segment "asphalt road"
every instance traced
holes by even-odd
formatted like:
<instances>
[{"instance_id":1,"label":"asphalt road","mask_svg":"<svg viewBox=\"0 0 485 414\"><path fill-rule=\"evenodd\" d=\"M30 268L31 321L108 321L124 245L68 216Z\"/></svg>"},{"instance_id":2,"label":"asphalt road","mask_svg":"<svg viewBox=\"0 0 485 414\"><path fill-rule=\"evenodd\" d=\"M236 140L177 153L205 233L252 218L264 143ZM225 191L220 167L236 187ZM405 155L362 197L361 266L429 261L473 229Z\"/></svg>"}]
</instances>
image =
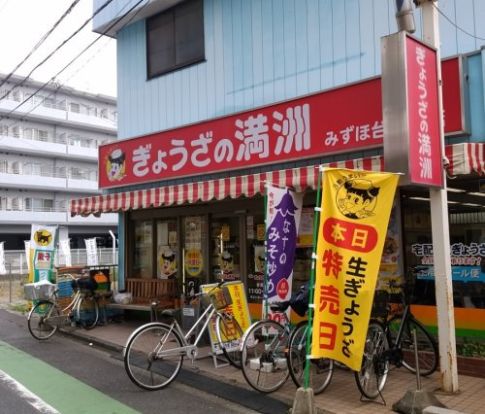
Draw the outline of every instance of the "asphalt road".
<instances>
[{"instance_id":1,"label":"asphalt road","mask_svg":"<svg viewBox=\"0 0 485 414\"><path fill-rule=\"evenodd\" d=\"M26 324L26 317L0 309L0 414L56 413L69 414L87 413L94 414L169 413L173 412L196 414L251 413L262 412L275 414L287 412L287 407L280 402L254 392L218 382L185 369L176 381L165 389L153 392L141 390L130 381L126 374L119 354L111 350L93 346L58 333L46 341L38 341L30 336Z\"/></svg>"}]
</instances>

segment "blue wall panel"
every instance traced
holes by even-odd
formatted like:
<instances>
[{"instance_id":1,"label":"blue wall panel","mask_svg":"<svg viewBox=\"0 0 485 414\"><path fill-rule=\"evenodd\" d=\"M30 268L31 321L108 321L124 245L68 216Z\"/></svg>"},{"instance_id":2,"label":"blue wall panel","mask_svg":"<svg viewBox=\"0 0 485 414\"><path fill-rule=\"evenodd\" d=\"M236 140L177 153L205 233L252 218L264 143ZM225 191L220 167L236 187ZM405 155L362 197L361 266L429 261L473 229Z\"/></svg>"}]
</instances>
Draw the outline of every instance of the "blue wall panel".
<instances>
[{"instance_id":1,"label":"blue wall panel","mask_svg":"<svg viewBox=\"0 0 485 414\"><path fill-rule=\"evenodd\" d=\"M151 80L146 79L145 25L143 19L122 29L118 34L119 136L125 138L167 129L269 104L381 74L380 38L396 31L394 0L204 0L206 61ZM442 57L471 52L480 48L485 42L485 0L450 0L439 2ZM104 19L119 12L129 0L114 0L103 14ZM420 38L422 31L422 15L416 10L415 17L417 29L415 35Z\"/></svg>"},{"instance_id":2,"label":"blue wall panel","mask_svg":"<svg viewBox=\"0 0 485 414\"><path fill-rule=\"evenodd\" d=\"M484 65L483 53L478 53L468 57L468 79L470 110L470 129L472 133L470 140L483 142L485 137L485 120L483 116L485 110L484 103L483 77Z\"/></svg>"}]
</instances>

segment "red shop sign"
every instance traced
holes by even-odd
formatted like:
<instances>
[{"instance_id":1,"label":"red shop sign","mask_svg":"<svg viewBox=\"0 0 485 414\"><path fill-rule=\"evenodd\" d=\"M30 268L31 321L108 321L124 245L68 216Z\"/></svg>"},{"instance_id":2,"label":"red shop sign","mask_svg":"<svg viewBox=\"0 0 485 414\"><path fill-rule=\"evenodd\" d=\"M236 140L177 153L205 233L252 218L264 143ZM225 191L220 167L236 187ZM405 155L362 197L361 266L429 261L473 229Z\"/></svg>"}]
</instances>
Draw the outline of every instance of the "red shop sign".
<instances>
[{"instance_id":1,"label":"red shop sign","mask_svg":"<svg viewBox=\"0 0 485 414\"><path fill-rule=\"evenodd\" d=\"M409 135L409 171L411 182L415 184L438 186L443 186L442 154L440 136L440 119L438 99L437 55L435 50L419 42L411 37L406 36L407 92Z\"/></svg>"},{"instance_id":2,"label":"red shop sign","mask_svg":"<svg viewBox=\"0 0 485 414\"><path fill-rule=\"evenodd\" d=\"M380 77L296 99L195 124L103 145L99 149L99 188L110 188L225 171L234 170L295 160L309 159L344 152L383 146L381 83ZM454 117L462 119L460 106L456 104L452 108L446 107L447 117L459 111ZM461 84L458 80L448 84L455 86ZM459 76L459 71L453 72L454 76Z\"/></svg>"}]
</instances>

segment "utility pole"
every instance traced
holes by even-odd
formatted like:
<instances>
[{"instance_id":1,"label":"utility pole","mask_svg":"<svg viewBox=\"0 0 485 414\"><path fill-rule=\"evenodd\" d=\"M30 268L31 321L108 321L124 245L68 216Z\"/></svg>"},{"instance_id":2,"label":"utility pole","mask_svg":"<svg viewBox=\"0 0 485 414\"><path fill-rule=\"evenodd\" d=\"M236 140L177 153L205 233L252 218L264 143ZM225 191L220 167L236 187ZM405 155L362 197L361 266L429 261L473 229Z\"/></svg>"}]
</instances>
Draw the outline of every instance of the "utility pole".
<instances>
[{"instance_id":1,"label":"utility pole","mask_svg":"<svg viewBox=\"0 0 485 414\"><path fill-rule=\"evenodd\" d=\"M434 265L435 292L437 312L440 365L442 381L442 389L446 392L455 393L459 390L458 382L456 344L451 263L449 227L446 182L445 178L443 188L437 188L429 187L430 199ZM439 110L441 119L440 130L441 154L445 154L442 89L440 46L438 4L438 0L414 0L415 4L422 9L423 25L423 40L437 50L437 57Z\"/></svg>"}]
</instances>

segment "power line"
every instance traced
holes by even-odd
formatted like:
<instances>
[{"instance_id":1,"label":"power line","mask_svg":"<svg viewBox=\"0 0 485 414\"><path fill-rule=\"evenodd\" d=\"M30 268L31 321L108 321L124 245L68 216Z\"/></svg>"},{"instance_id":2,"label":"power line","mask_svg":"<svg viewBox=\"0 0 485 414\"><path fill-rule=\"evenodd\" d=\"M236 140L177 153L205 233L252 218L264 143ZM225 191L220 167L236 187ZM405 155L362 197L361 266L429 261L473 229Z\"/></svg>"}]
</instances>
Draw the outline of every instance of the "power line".
<instances>
[{"instance_id":1,"label":"power line","mask_svg":"<svg viewBox=\"0 0 485 414\"><path fill-rule=\"evenodd\" d=\"M459 26L453 21L445 14L433 3L432 2L433 7L435 7L439 14L440 14L453 26L460 31L469 36L475 39L485 41L485 38L482 38L471 33L465 30Z\"/></svg>"},{"instance_id":2,"label":"power line","mask_svg":"<svg viewBox=\"0 0 485 414\"><path fill-rule=\"evenodd\" d=\"M34 96L44 89L48 84L52 82L73 63L102 37L107 33L114 27L141 3L146 0L140 0L135 4L124 14L117 19L107 28L94 40L87 46L74 58L63 68L52 77L40 87L5 115L0 116L0 121L8 117L14 112L28 101ZM146 4L137 11L134 15L129 18L127 22L123 24L122 28L129 24L138 14L146 5ZM64 85L59 83L55 88L53 92L46 97L46 98L58 92ZM31 112L46 100L44 99L31 109L25 115L29 114ZM11 127L16 124L8 126Z\"/></svg>"},{"instance_id":3,"label":"power line","mask_svg":"<svg viewBox=\"0 0 485 414\"><path fill-rule=\"evenodd\" d=\"M99 13L114 0L107 0L104 4L97 9L90 18L89 18L74 32L57 47L45 58L30 71L23 79L20 83L14 85L10 90L6 91L4 95L0 97L0 102L4 99L14 90L23 85L32 74L37 69L41 66L48 60L60 49L76 35Z\"/></svg>"},{"instance_id":4,"label":"power line","mask_svg":"<svg viewBox=\"0 0 485 414\"><path fill-rule=\"evenodd\" d=\"M77 4L80 0L74 0L72 4L69 7L52 27L43 35L39 41L24 58L6 77L0 84L1 88L25 62L40 46L50 35L61 22L72 10Z\"/></svg>"}]
</instances>

